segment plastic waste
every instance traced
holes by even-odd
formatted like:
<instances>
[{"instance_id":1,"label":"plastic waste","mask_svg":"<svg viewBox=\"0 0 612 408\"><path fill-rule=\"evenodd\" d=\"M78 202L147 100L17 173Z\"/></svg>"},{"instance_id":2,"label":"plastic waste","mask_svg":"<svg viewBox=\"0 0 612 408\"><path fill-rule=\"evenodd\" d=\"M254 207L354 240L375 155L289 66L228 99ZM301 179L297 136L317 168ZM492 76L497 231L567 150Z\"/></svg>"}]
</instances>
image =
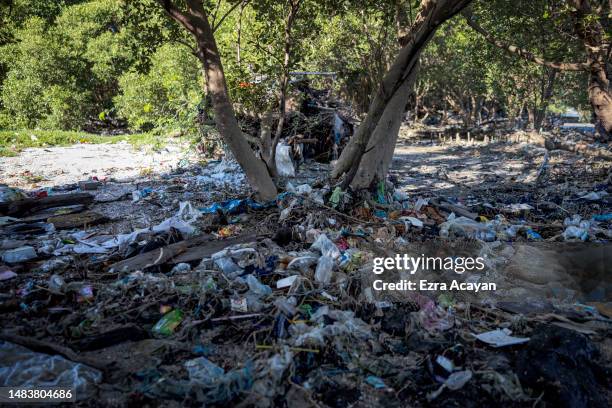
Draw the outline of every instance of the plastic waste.
<instances>
[{"instance_id":1,"label":"plastic waste","mask_svg":"<svg viewBox=\"0 0 612 408\"><path fill-rule=\"evenodd\" d=\"M446 370L447 372L452 373L454 370L454 363L449 359L441 355L440 355L436 357L436 363Z\"/></svg>"},{"instance_id":2,"label":"plastic waste","mask_svg":"<svg viewBox=\"0 0 612 408\"><path fill-rule=\"evenodd\" d=\"M248 310L248 302L246 298L231 298L230 301L231 310L233 311L242 312L247 312Z\"/></svg>"},{"instance_id":3,"label":"plastic waste","mask_svg":"<svg viewBox=\"0 0 612 408\"><path fill-rule=\"evenodd\" d=\"M296 308L297 300L293 297L288 298L283 297L279 297L274 301L274 305L282 312L287 316L291 317L296 314L297 310Z\"/></svg>"},{"instance_id":4,"label":"plastic waste","mask_svg":"<svg viewBox=\"0 0 612 408\"><path fill-rule=\"evenodd\" d=\"M205 357L199 357L195 359L186 361L184 365L189 375L189 382L194 390L199 403L210 404L231 400L241 393L250 389L253 384L252 364L249 361L244 368L230 371L226 373L224 369L213 363Z\"/></svg>"},{"instance_id":5,"label":"plastic waste","mask_svg":"<svg viewBox=\"0 0 612 408\"><path fill-rule=\"evenodd\" d=\"M64 280L60 275L54 274L49 278L48 283L48 287L49 291L55 294L62 294L66 284Z\"/></svg>"},{"instance_id":6,"label":"plastic waste","mask_svg":"<svg viewBox=\"0 0 612 408\"><path fill-rule=\"evenodd\" d=\"M172 274L178 274L185 273L191 271L191 267L189 264L185 263L179 263L172 268L171 273Z\"/></svg>"},{"instance_id":7,"label":"plastic waste","mask_svg":"<svg viewBox=\"0 0 612 408\"><path fill-rule=\"evenodd\" d=\"M420 211L422 207L427 206L429 201L429 199L424 199L419 197L416 202L414 207L416 211Z\"/></svg>"},{"instance_id":8,"label":"plastic waste","mask_svg":"<svg viewBox=\"0 0 612 408\"><path fill-rule=\"evenodd\" d=\"M172 334L175 330L181 323L183 319L183 313L180 309L175 309L170 312L164 315L155 325L152 330L156 334L167 336Z\"/></svg>"},{"instance_id":9,"label":"plastic waste","mask_svg":"<svg viewBox=\"0 0 612 408\"><path fill-rule=\"evenodd\" d=\"M132 202L134 203L139 201L143 198L147 197L148 196L153 192L153 188L144 188L141 190L136 190L132 191Z\"/></svg>"},{"instance_id":10,"label":"plastic waste","mask_svg":"<svg viewBox=\"0 0 612 408\"><path fill-rule=\"evenodd\" d=\"M24 347L8 342L0 341L0 355L2 356L0 364L0 386L5 387L9 386L13 387L28 388L57 387L72 388L78 400L82 400L91 396L95 389L94 385L102 380L102 372L88 366L70 361L58 355L52 355L34 352Z\"/></svg>"},{"instance_id":11,"label":"plastic waste","mask_svg":"<svg viewBox=\"0 0 612 408\"><path fill-rule=\"evenodd\" d=\"M438 389L432 392L427 395L427 398L430 402L440 396L444 389L448 389L452 391L458 390L462 388L471 380L473 374L469 369L464 371L459 371L451 374Z\"/></svg>"},{"instance_id":12,"label":"plastic waste","mask_svg":"<svg viewBox=\"0 0 612 408\"><path fill-rule=\"evenodd\" d=\"M36 258L37 254L34 248L30 246L24 246L18 248L5 251L2 256L2 260L7 263L16 263L25 262Z\"/></svg>"},{"instance_id":13,"label":"plastic waste","mask_svg":"<svg viewBox=\"0 0 612 408\"><path fill-rule=\"evenodd\" d=\"M599 191L597 192L593 191L579 197L581 199L583 199L589 201L597 201L608 195L609 194L605 191Z\"/></svg>"},{"instance_id":14,"label":"plastic waste","mask_svg":"<svg viewBox=\"0 0 612 408\"><path fill-rule=\"evenodd\" d=\"M325 284L329 284L331 280L334 264L334 260L330 257L325 255L319 258L315 272L315 280L320 283Z\"/></svg>"},{"instance_id":15,"label":"plastic waste","mask_svg":"<svg viewBox=\"0 0 612 408\"><path fill-rule=\"evenodd\" d=\"M277 169L279 176L284 177L295 177L295 170L290 155L290 146L283 143L279 143L276 147L275 161Z\"/></svg>"},{"instance_id":16,"label":"plastic waste","mask_svg":"<svg viewBox=\"0 0 612 408\"><path fill-rule=\"evenodd\" d=\"M387 386L381 378L371 375L370 375L365 378L366 382L372 386L377 389L385 389L389 388Z\"/></svg>"},{"instance_id":17,"label":"plastic waste","mask_svg":"<svg viewBox=\"0 0 612 408\"><path fill-rule=\"evenodd\" d=\"M343 194L342 190L339 186L334 189L329 199L329 204L330 204L332 208L336 208L339 204L341 200Z\"/></svg>"},{"instance_id":18,"label":"plastic waste","mask_svg":"<svg viewBox=\"0 0 612 408\"><path fill-rule=\"evenodd\" d=\"M233 261L231 257L218 257L213 259L215 264L225 275L229 276L236 275L242 272L242 269Z\"/></svg>"},{"instance_id":19,"label":"plastic waste","mask_svg":"<svg viewBox=\"0 0 612 408\"><path fill-rule=\"evenodd\" d=\"M284 278L283 278L277 281L276 284L277 289L283 289L281 288L291 287L298 277L298 275L295 275Z\"/></svg>"},{"instance_id":20,"label":"plastic waste","mask_svg":"<svg viewBox=\"0 0 612 408\"><path fill-rule=\"evenodd\" d=\"M90 302L94 299L94 295L92 286L88 285L84 285L79 288L79 289L77 293L77 302L79 303Z\"/></svg>"},{"instance_id":21,"label":"plastic waste","mask_svg":"<svg viewBox=\"0 0 612 408\"><path fill-rule=\"evenodd\" d=\"M485 239L489 239L491 230L489 225L478 222L463 216L457 218L452 212L447 221L440 225L440 237L447 238L452 234L469 238L474 238L483 240Z\"/></svg>"},{"instance_id":22,"label":"plastic waste","mask_svg":"<svg viewBox=\"0 0 612 408\"><path fill-rule=\"evenodd\" d=\"M461 371L453 373L448 377L444 383L449 390L458 390L464 387L471 379L473 375L471 370L464 370L466 371Z\"/></svg>"},{"instance_id":23,"label":"plastic waste","mask_svg":"<svg viewBox=\"0 0 612 408\"><path fill-rule=\"evenodd\" d=\"M292 270L298 270L302 272L307 272L310 268L312 266L316 264L318 260L318 257L312 256L302 256L293 259L287 266L287 269Z\"/></svg>"},{"instance_id":24,"label":"plastic waste","mask_svg":"<svg viewBox=\"0 0 612 408\"><path fill-rule=\"evenodd\" d=\"M15 188L9 187L5 185L0 185L0 203L8 203L10 202L24 199L28 197L22 190Z\"/></svg>"},{"instance_id":25,"label":"plastic waste","mask_svg":"<svg viewBox=\"0 0 612 408\"><path fill-rule=\"evenodd\" d=\"M403 191L399 190L395 190L393 194L393 199L398 202L403 202L409 200L409 197L407 193Z\"/></svg>"},{"instance_id":26,"label":"plastic waste","mask_svg":"<svg viewBox=\"0 0 612 408\"><path fill-rule=\"evenodd\" d=\"M542 236L538 233L534 231L531 229L527 229L525 232L528 239L531 240L541 240L542 238Z\"/></svg>"},{"instance_id":27,"label":"plastic waste","mask_svg":"<svg viewBox=\"0 0 612 408\"><path fill-rule=\"evenodd\" d=\"M410 225L411 225L417 228L421 228L424 226L423 222L419 219L415 217L407 216L403 217L400 217L399 220L404 222L405 225L407 229L408 229Z\"/></svg>"},{"instance_id":28,"label":"plastic waste","mask_svg":"<svg viewBox=\"0 0 612 408\"><path fill-rule=\"evenodd\" d=\"M250 291L259 296L264 296L268 295L272 293L272 289L267 285L261 283L255 276L251 274L246 277L246 282L249 287Z\"/></svg>"},{"instance_id":29,"label":"plastic waste","mask_svg":"<svg viewBox=\"0 0 612 408\"><path fill-rule=\"evenodd\" d=\"M500 347L521 344L528 342L531 339L527 338L522 338L510 336L511 332L509 329L503 328L505 329L497 329L492 331L481 333L475 336L477 339L494 347Z\"/></svg>"},{"instance_id":30,"label":"plastic waste","mask_svg":"<svg viewBox=\"0 0 612 408\"><path fill-rule=\"evenodd\" d=\"M603 222L612 221L612 213L608 213L606 214L601 214L595 215L591 218L595 221L599 222Z\"/></svg>"},{"instance_id":31,"label":"plastic waste","mask_svg":"<svg viewBox=\"0 0 612 408\"><path fill-rule=\"evenodd\" d=\"M0 281L4 281L12 279L18 276L16 273L10 270L6 270L8 271L4 271L0 272Z\"/></svg>"},{"instance_id":32,"label":"plastic waste","mask_svg":"<svg viewBox=\"0 0 612 408\"><path fill-rule=\"evenodd\" d=\"M568 226L564 232L563 231L563 236L565 240L575 239L579 239L583 241L585 241L588 239L589 233L588 229L580 228L582 227L572 226Z\"/></svg>"},{"instance_id":33,"label":"plastic waste","mask_svg":"<svg viewBox=\"0 0 612 408\"><path fill-rule=\"evenodd\" d=\"M320 251L322 255L335 259L339 258L341 255L340 251L334 243L324 234L320 234L310 248Z\"/></svg>"},{"instance_id":34,"label":"plastic waste","mask_svg":"<svg viewBox=\"0 0 612 408\"><path fill-rule=\"evenodd\" d=\"M507 205L504 209L505 211L513 213L519 213L523 211L529 211L534 209L535 208L530 205L525 203L512 203L514 204Z\"/></svg>"}]
</instances>

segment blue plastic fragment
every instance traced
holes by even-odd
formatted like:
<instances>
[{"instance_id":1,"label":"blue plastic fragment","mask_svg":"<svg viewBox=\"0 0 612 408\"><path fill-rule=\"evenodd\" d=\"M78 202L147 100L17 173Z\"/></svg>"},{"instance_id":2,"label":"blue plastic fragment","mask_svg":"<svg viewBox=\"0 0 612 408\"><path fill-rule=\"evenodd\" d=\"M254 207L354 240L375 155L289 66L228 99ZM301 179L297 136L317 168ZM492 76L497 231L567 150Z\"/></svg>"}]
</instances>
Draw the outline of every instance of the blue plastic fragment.
<instances>
[{"instance_id":1,"label":"blue plastic fragment","mask_svg":"<svg viewBox=\"0 0 612 408\"><path fill-rule=\"evenodd\" d=\"M379 218L383 218L383 219L387 218L387 213L385 211L381 210L375 210L373 215Z\"/></svg>"},{"instance_id":2,"label":"blue plastic fragment","mask_svg":"<svg viewBox=\"0 0 612 408\"><path fill-rule=\"evenodd\" d=\"M530 240L541 240L542 238L542 236L538 233L534 231L531 229L527 229L526 232L527 238Z\"/></svg>"},{"instance_id":3,"label":"blue plastic fragment","mask_svg":"<svg viewBox=\"0 0 612 408\"><path fill-rule=\"evenodd\" d=\"M612 221L612 213L606 213L608 214L603 214L595 215L591 218L595 221L601 222Z\"/></svg>"},{"instance_id":4,"label":"blue plastic fragment","mask_svg":"<svg viewBox=\"0 0 612 408\"><path fill-rule=\"evenodd\" d=\"M366 382L372 386L377 389L384 389L388 388L382 379L378 377L371 375L367 377L366 378Z\"/></svg>"}]
</instances>

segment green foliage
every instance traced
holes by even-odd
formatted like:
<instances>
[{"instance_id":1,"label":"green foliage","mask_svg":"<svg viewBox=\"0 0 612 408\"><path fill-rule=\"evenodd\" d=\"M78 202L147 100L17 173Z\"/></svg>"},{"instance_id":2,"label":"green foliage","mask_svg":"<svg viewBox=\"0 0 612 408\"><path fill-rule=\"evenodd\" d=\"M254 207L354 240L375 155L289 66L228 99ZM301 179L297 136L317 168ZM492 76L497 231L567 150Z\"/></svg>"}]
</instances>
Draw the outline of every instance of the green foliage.
<instances>
[{"instance_id":1,"label":"green foliage","mask_svg":"<svg viewBox=\"0 0 612 408\"><path fill-rule=\"evenodd\" d=\"M26 148L56 146L67 146L80 143L85 144L91 144L114 143L125 141L136 147L155 145L159 145L160 142L158 137L150 133L145 133L117 136L103 136L90 134L82 132L61 131L57 130L52 131L40 130L10 131L4 131L0 130L0 156L13 156L17 154L22 150Z\"/></svg>"},{"instance_id":2,"label":"green foliage","mask_svg":"<svg viewBox=\"0 0 612 408\"><path fill-rule=\"evenodd\" d=\"M11 119L9 125L14 128L81 129L90 118L98 118L101 112L114 116L113 98L119 93L119 77L130 70L135 72L148 68L150 57L160 45L174 35L167 18L152 0L135 0L128 3L122 0L74 1L57 2L54 7L45 7L42 1L20 0L11 18L15 28L11 32L11 40L0 46L0 67L9 67L2 85L1 101L6 115ZM143 17L141 7L150 7L150 13Z\"/></svg>"},{"instance_id":3,"label":"green foliage","mask_svg":"<svg viewBox=\"0 0 612 408\"><path fill-rule=\"evenodd\" d=\"M198 113L204 109L201 64L192 53L195 42L189 33L165 15L155 0L12 0L10 9L0 0L0 128L81 129L91 121L107 122L124 118L133 130L156 130L158 134L176 129L198 135ZM408 27L418 11L418 0L302 0L291 30L288 70L335 71L334 94L350 102L357 113L366 112L371 98L398 51L398 27ZM547 105L542 99L542 86L549 72L543 68L509 55L489 44L456 16L440 29L422 55L419 79L415 87L416 102L432 111L446 109L469 116L476 104L488 104L507 113L538 109ZM204 1L214 28L232 101L246 111L259 114L277 108L286 44L285 31L291 0L254 0L236 8L237 0ZM573 34L572 11L565 0L493 0L474 3L473 10L480 23L496 37L530 51L549 60L573 62L584 60L584 50ZM549 105L554 109L572 106L579 109L587 107L585 73L561 73L556 78L555 91ZM329 83L321 81L319 87L330 87Z\"/></svg>"},{"instance_id":4,"label":"green foliage","mask_svg":"<svg viewBox=\"0 0 612 408\"><path fill-rule=\"evenodd\" d=\"M185 129L194 130L196 124L195 120L203 93L202 75L199 63L196 57L191 54L187 47L179 44L168 44L159 48L152 58L149 73L143 74L132 71L123 74L119 79L120 94L114 100L118 113L127 120L132 128L137 129L167 128L178 127Z\"/></svg>"}]
</instances>

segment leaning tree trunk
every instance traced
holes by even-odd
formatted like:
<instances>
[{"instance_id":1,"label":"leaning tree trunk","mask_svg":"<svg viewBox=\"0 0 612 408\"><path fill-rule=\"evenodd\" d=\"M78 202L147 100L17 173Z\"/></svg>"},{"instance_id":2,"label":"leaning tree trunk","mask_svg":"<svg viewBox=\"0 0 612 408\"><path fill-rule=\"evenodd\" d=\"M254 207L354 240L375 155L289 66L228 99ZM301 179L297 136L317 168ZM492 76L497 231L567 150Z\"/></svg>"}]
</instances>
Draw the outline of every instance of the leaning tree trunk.
<instances>
[{"instance_id":1,"label":"leaning tree trunk","mask_svg":"<svg viewBox=\"0 0 612 408\"><path fill-rule=\"evenodd\" d=\"M394 100L397 93L409 93L416 77L416 68L421 53L440 25L459 12L469 4L471 0L422 0L421 9L403 42L405 44L388 71L385 75L371 103L366 117L349 143L343 151L332 172L332 177L337 178L347 173L342 185L345 189L350 185L355 189L361 188L367 180L384 180L389 166L374 166L370 161L382 156L389 163L392 156L394 144L397 138L399 127L396 123L400 123L404 108L406 103L401 104L404 98L399 96ZM380 140L375 145L383 144L379 152L372 154L364 161L364 154L384 115L385 119L378 136ZM389 133L383 134L384 127L388 129ZM353 183L357 174L361 176Z\"/></svg>"},{"instance_id":2,"label":"leaning tree trunk","mask_svg":"<svg viewBox=\"0 0 612 408\"><path fill-rule=\"evenodd\" d=\"M389 170L403 117L416 74L416 69L415 74L411 75L411 79L405 82L388 104L381 118L370 139L361 163L351 184L352 189L366 189L384 179Z\"/></svg>"},{"instance_id":3,"label":"leaning tree trunk","mask_svg":"<svg viewBox=\"0 0 612 408\"><path fill-rule=\"evenodd\" d=\"M200 0L186 0L187 9L184 13L169 0L156 0L171 17L182 25L194 36L197 46L196 54L204 68L207 88L211 98L217 128L221 136L244 171L249 182L262 200L270 200L276 198L277 190L264 162L256 157L249 145L240 128L231 103L221 60L212 28Z\"/></svg>"}]
</instances>

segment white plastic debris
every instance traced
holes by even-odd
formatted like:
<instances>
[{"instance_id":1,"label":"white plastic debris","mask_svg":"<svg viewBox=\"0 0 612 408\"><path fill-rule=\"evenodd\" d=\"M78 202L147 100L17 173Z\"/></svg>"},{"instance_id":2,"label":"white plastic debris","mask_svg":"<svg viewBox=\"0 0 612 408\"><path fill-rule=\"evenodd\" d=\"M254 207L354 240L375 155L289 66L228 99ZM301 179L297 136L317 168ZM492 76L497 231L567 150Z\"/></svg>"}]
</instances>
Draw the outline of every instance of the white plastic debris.
<instances>
[{"instance_id":1,"label":"white plastic debris","mask_svg":"<svg viewBox=\"0 0 612 408\"><path fill-rule=\"evenodd\" d=\"M276 147L275 161L278 174L282 177L295 177L295 170L290 155L290 147L283 143L279 143Z\"/></svg>"},{"instance_id":2,"label":"white plastic debris","mask_svg":"<svg viewBox=\"0 0 612 408\"><path fill-rule=\"evenodd\" d=\"M179 274L188 272L191 270L191 266L187 263L179 263L172 268L171 273L172 274Z\"/></svg>"},{"instance_id":3,"label":"white plastic debris","mask_svg":"<svg viewBox=\"0 0 612 408\"><path fill-rule=\"evenodd\" d=\"M528 342L531 338L522 338L510 336L511 331L505 328L477 334L476 337L477 339L490 345L494 347L499 347L515 345L522 344Z\"/></svg>"},{"instance_id":4,"label":"white plastic debris","mask_svg":"<svg viewBox=\"0 0 612 408\"><path fill-rule=\"evenodd\" d=\"M428 199L418 198L418 199L414 207L416 211L420 211L422 207L428 205Z\"/></svg>"},{"instance_id":5,"label":"white plastic debris","mask_svg":"<svg viewBox=\"0 0 612 408\"><path fill-rule=\"evenodd\" d=\"M589 201L598 201L609 194L605 191L601 191L597 192L593 191L583 195L578 198L583 199Z\"/></svg>"},{"instance_id":6,"label":"white plastic debris","mask_svg":"<svg viewBox=\"0 0 612 408\"><path fill-rule=\"evenodd\" d=\"M278 280L276 284L277 289L283 289L281 288L291 287L298 277L298 275L294 275Z\"/></svg>"},{"instance_id":7,"label":"white plastic debris","mask_svg":"<svg viewBox=\"0 0 612 408\"><path fill-rule=\"evenodd\" d=\"M2 256L2 260L7 263L16 263L25 262L32 259L36 258L37 254L34 248L30 246L21 247L5 251Z\"/></svg>"},{"instance_id":8,"label":"white plastic debris","mask_svg":"<svg viewBox=\"0 0 612 408\"><path fill-rule=\"evenodd\" d=\"M247 286L248 285L251 292L259 296L264 296L268 295L272 293L272 289L268 285L262 284L254 275L250 274L246 277Z\"/></svg>"},{"instance_id":9,"label":"white plastic debris","mask_svg":"<svg viewBox=\"0 0 612 408\"><path fill-rule=\"evenodd\" d=\"M335 259L339 258L341 255L340 251L334 243L324 234L320 234L312 245L311 248L315 249L320 251L322 255Z\"/></svg>"},{"instance_id":10,"label":"white plastic debris","mask_svg":"<svg viewBox=\"0 0 612 408\"><path fill-rule=\"evenodd\" d=\"M315 271L315 279L318 283L325 284L330 283L332 275L334 264L334 260L330 257L325 255L318 259L317 267Z\"/></svg>"},{"instance_id":11,"label":"white plastic debris","mask_svg":"<svg viewBox=\"0 0 612 408\"><path fill-rule=\"evenodd\" d=\"M399 218L399 220L403 221L407 229L410 225L411 225L417 228L421 228L424 226L423 222L419 219L415 217L409 216L404 216Z\"/></svg>"},{"instance_id":12,"label":"white plastic debris","mask_svg":"<svg viewBox=\"0 0 612 408\"><path fill-rule=\"evenodd\" d=\"M312 256L303 256L295 258L288 263L287 269L292 270L298 270L302 272L307 272L311 266L315 265L318 261L318 257Z\"/></svg>"}]
</instances>

